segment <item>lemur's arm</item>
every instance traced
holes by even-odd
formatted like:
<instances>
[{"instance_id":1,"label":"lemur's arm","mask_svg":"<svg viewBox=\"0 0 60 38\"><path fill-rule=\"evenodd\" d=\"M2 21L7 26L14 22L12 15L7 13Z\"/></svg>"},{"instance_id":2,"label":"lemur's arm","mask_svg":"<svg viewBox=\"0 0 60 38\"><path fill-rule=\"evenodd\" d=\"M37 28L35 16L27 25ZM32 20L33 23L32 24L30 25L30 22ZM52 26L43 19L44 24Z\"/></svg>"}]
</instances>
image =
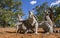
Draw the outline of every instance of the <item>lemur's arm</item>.
<instances>
[{"instance_id":1,"label":"lemur's arm","mask_svg":"<svg viewBox=\"0 0 60 38\"><path fill-rule=\"evenodd\" d=\"M32 25L34 25L36 22L36 20L33 16L33 21Z\"/></svg>"}]
</instances>

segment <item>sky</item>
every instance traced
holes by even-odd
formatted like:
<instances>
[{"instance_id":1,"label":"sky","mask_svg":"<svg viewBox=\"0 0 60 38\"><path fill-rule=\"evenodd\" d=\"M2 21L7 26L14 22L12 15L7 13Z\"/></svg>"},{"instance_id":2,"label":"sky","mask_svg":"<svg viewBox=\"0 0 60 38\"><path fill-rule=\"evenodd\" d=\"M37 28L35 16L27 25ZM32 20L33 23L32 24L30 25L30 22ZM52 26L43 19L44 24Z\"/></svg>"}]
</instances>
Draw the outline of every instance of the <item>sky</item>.
<instances>
[{"instance_id":1,"label":"sky","mask_svg":"<svg viewBox=\"0 0 60 38\"><path fill-rule=\"evenodd\" d=\"M55 0L36 0L36 2L32 3L30 2L35 0L21 0L22 2L22 8L23 12L25 15L24 14L23 19L27 18L30 10L33 10L31 9L38 5L42 5L44 2L48 2L49 7L51 3L57 1Z\"/></svg>"}]
</instances>

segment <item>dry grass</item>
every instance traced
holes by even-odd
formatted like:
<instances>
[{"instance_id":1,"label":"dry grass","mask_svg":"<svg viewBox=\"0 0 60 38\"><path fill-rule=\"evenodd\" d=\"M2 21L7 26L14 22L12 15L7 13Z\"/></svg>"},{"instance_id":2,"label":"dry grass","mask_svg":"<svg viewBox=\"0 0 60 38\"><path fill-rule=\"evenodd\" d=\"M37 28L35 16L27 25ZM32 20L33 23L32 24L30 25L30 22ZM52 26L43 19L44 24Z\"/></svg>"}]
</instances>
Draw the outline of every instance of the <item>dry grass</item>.
<instances>
[{"instance_id":1,"label":"dry grass","mask_svg":"<svg viewBox=\"0 0 60 38\"><path fill-rule=\"evenodd\" d=\"M20 33L16 33L16 29L14 28L0 28L0 38L60 38L60 34L58 33L48 34L50 35L43 33L43 30L41 28L38 30L39 34L37 35L33 33L22 34Z\"/></svg>"}]
</instances>

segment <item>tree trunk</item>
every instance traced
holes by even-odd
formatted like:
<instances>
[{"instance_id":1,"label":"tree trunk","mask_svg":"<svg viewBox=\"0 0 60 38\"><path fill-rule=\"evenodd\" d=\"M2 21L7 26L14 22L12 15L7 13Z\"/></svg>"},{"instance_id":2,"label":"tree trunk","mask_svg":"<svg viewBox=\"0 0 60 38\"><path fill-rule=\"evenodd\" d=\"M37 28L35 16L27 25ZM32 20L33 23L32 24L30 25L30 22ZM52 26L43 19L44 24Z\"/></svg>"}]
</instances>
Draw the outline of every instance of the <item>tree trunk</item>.
<instances>
[{"instance_id":1,"label":"tree trunk","mask_svg":"<svg viewBox=\"0 0 60 38\"><path fill-rule=\"evenodd\" d=\"M3 27L5 28L7 24L6 25L6 21L3 21Z\"/></svg>"}]
</instances>

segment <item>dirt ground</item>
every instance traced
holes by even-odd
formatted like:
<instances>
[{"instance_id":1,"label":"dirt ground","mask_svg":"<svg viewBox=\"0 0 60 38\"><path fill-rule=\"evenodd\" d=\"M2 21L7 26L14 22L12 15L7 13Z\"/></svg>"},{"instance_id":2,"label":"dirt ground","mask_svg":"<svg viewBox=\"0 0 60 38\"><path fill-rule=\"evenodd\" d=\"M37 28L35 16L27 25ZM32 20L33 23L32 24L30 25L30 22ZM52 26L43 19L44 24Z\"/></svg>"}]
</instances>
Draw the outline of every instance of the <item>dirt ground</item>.
<instances>
[{"instance_id":1,"label":"dirt ground","mask_svg":"<svg viewBox=\"0 0 60 38\"><path fill-rule=\"evenodd\" d=\"M38 30L39 34L37 35L33 33L21 34L23 33L16 33L16 29L14 28L0 28L0 38L60 38L60 33L56 33L48 34L43 33L43 30L41 28Z\"/></svg>"}]
</instances>

